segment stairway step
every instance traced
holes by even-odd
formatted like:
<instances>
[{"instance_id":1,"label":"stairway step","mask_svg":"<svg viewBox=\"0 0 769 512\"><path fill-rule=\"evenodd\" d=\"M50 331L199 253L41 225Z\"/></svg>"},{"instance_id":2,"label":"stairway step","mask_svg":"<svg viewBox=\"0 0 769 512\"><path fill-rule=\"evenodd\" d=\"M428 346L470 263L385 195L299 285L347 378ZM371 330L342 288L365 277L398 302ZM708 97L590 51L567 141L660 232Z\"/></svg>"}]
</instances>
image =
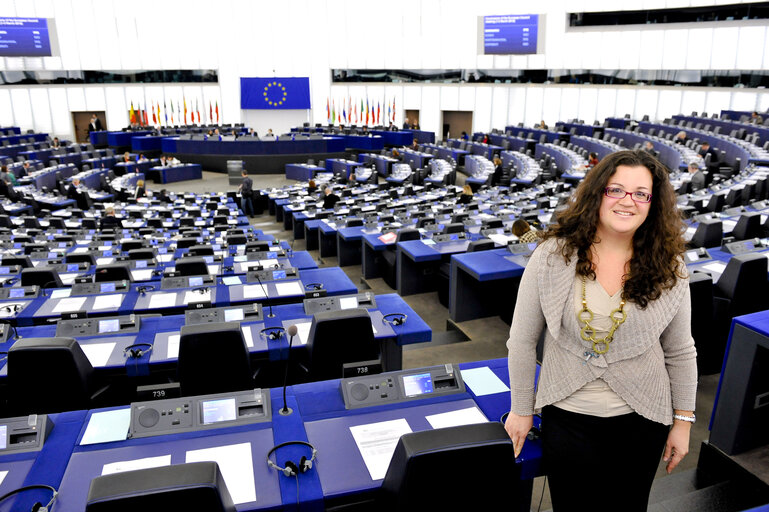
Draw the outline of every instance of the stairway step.
<instances>
[{"instance_id":1,"label":"stairway step","mask_svg":"<svg viewBox=\"0 0 769 512\"><path fill-rule=\"evenodd\" d=\"M697 469L691 469L691 470L675 473L671 475L655 479L652 486L649 501L650 504L661 502L675 497L693 492L701 488L697 484L698 480Z\"/></svg>"},{"instance_id":2,"label":"stairway step","mask_svg":"<svg viewBox=\"0 0 769 512\"><path fill-rule=\"evenodd\" d=\"M653 504L649 506L648 512L737 512L758 504L753 496L742 487L727 481L723 482Z\"/></svg>"}]
</instances>

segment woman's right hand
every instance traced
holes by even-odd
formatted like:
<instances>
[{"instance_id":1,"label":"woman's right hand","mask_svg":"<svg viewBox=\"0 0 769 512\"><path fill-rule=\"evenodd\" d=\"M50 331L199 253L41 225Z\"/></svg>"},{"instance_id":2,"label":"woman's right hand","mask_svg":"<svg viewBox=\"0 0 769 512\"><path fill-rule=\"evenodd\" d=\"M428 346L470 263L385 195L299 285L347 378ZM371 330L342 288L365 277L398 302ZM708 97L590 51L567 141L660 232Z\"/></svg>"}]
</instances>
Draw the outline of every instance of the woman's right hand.
<instances>
[{"instance_id":1,"label":"woman's right hand","mask_svg":"<svg viewBox=\"0 0 769 512\"><path fill-rule=\"evenodd\" d=\"M528 433L533 425L533 415L524 416L520 416L510 412L505 423L505 428L508 434L513 441L515 457L518 457L521 452Z\"/></svg>"}]
</instances>

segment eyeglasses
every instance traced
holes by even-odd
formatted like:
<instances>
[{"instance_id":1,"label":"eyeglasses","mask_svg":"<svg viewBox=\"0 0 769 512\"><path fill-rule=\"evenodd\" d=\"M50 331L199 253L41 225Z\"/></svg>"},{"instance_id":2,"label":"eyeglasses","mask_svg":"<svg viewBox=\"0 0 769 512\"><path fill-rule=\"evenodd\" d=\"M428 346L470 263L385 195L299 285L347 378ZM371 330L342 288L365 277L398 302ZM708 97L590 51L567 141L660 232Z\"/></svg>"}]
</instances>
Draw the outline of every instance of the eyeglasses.
<instances>
[{"instance_id":1,"label":"eyeglasses","mask_svg":"<svg viewBox=\"0 0 769 512\"><path fill-rule=\"evenodd\" d=\"M639 203L650 203L652 196L652 194L640 191L632 192L627 192L621 188L617 187L606 187L604 192L607 197L617 199L622 199L628 195L630 195L633 201Z\"/></svg>"}]
</instances>

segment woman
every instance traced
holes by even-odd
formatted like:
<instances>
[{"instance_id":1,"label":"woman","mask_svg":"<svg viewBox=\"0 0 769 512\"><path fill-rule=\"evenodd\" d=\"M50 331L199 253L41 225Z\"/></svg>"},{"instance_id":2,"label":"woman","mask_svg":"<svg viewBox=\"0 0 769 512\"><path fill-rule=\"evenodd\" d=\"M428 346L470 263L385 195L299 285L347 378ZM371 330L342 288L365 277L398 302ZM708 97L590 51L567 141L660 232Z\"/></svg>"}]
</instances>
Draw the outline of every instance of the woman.
<instances>
[{"instance_id":1,"label":"woman","mask_svg":"<svg viewBox=\"0 0 769 512\"><path fill-rule=\"evenodd\" d=\"M495 168L494 172L492 177L491 186L499 185L502 179L503 172L503 162L499 156L494 156L493 161Z\"/></svg>"},{"instance_id":2,"label":"woman","mask_svg":"<svg viewBox=\"0 0 769 512\"><path fill-rule=\"evenodd\" d=\"M308 187L307 189L308 195L313 195L317 190L317 186L314 180L310 179L308 183Z\"/></svg>"},{"instance_id":3,"label":"woman","mask_svg":"<svg viewBox=\"0 0 769 512\"><path fill-rule=\"evenodd\" d=\"M508 345L512 404L505 426L513 441L517 456L532 425L534 409L542 409L543 461L546 467L554 510L646 510L650 489L663 449L668 473L688 454L689 433L694 417L697 377L694 345L690 329L691 314L688 280L681 256L684 249L682 222L676 210L676 198L664 166L645 151L619 151L606 157L583 179L567 209L561 212L528 262L520 284ZM545 327L543 360L535 397L536 344Z\"/></svg>"},{"instance_id":4,"label":"woman","mask_svg":"<svg viewBox=\"0 0 769 512\"><path fill-rule=\"evenodd\" d=\"M599 160L598 156L596 152L590 152L589 155L588 166L591 168L595 167L599 162Z\"/></svg>"},{"instance_id":5,"label":"woman","mask_svg":"<svg viewBox=\"0 0 769 512\"><path fill-rule=\"evenodd\" d=\"M531 229L531 227L527 221L523 219L517 219L512 226L512 234L516 236L521 243L533 243L539 241L539 233Z\"/></svg>"},{"instance_id":6,"label":"woman","mask_svg":"<svg viewBox=\"0 0 769 512\"><path fill-rule=\"evenodd\" d=\"M134 195L134 199L137 199L146 197L146 193L145 184L144 180L137 180L136 185L135 193Z\"/></svg>"},{"instance_id":7,"label":"woman","mask_svg":"<svg viewBox=\"0 0 769 512\"><path fill-rule=\"evenodd\" d=\"M473 199L473 192L471 186L467 184L465 184L459 197L456 203L457 205L462 204L469 204Z\"/></svg>"}]
</instances>

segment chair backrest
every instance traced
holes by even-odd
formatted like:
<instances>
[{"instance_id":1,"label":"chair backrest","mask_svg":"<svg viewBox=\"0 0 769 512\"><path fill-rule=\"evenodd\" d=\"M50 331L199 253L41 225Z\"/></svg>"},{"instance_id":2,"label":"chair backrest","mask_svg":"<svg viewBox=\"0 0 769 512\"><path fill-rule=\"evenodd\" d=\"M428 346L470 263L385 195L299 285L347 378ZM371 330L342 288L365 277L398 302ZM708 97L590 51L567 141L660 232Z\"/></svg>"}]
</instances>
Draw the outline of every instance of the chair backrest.
<instances>
[{"instance_id":1,"label":"chair backrest","mask_svg":"<svg viewBox=\"0 0 769 512\"><path fill-rule=\"evenodd\" d=\"M396 242L408 241L413 240L418 240L422 237L418 229L408 228L399 230L396 238Z\"/></svg>"},{"instance_id":2,"label":"chair backrest","mask_svg":"<svg viewBox=\"0 0 769 512\"><path fill-rule=\"evenodd\" d=\"M110 264L97 266L95 270L95 282L132 281L132 276L130 270L130 266L126 263L114 263Z\"/></svg>"},{"instance_id":3,"label":"chair backrest","mask_svg":"<svg viewBox=\"0 0 769 512\"><path fill-rule=\"evenodd\" d=\"M247 241L247 237L244 235L230 235L225 238L227 245L231 246L236 245L244 245Z\"/></svg>"},{"instance_id":4,"label":"chair backrest","mask_svg":"<svg viewBox=\"0 0 769 512\"><path fill-rule=\"evenodd\" d=\"M199 256L188 257L190 256L176 260L175 267L177 272L182 276L190 276L207 275L209 274L208 267L204 258Z\"/></svg>"},{"instance_id":5,"label":"chair backrest","mask_svg":"<svg viewBox=\"0 0 769 512\"><path fill-rule=\"evenodd\" d=\"M710 198L706 206L706 210L713 212L720 212L726 204L726 194L713 194Z\"/></svg>"},{"instance_id":6,"label":"chair backrest","mask_svg":"<svg viewBox=\"0 0 769 512\"><path fill-rule=\"evenodd\" d=\"M21 272L21 286L31 286L36 285L42 288L59 288L63 286L62 282L57 271L50 268L24 268Z\"/></svg>"},{"instance_id":7,"label":"chair backrest","mask_svg":"<svg viewBox=\"0 0 769 512\"><path fill-rule=\"evenodd\" d=\"M18 265L23 268L34 268L34 267L29 256L6 256L8 255L2 257L2 266L13 266Z\"/></svg>"},{"instance_id":8,"label":"chair backrest","mask_svg":"<svg viewBox=\"0 0 769 512\"><path fill-rule=\"evenodd\" d=\"M447 234L452 233L459 233L464 231L464 225L461 223L449 223L444 226L443 233Z\"/></svg>"},{"instance_id":9,"label":"chair backrest","mask_svg":"<svg viewBox=\"0 0 769 512\"><path fill-rule=\"evenodd\" d=\"M132 249L127 252L129 260L151 260L155 259L156 255L156 249L152 248L143 247L143 248Z\"/></svg>"},{"instance_id":10,"label":"chair backrest","mask_svg":"<svg viewBox=\"0 0 769 512\"><path fill-rule=\"evenodd\" d=\"M53 338L25 338L18 341L8 351L8 374L9 398L13 415L52 413L70 410L90 409L90 395L93 367L74 338L55 337Z\"/></svg>"},{"instance_id":11,"label":"chair backrest","mask_svg":"<svg viewBox=\"0 0 769 512\"><path fill-rule=\"evenodd\" d=\"M769 284L767 280L767 270L769 261L762 253L748 253L732 256L716 284L717 295L731 300L731 309L730 313L734 316L764 310L769 302L767 291Z\"/></svg>"},{"instance_id":12,"label":"chair backrest","mask_svg":"<svg viewBox=\"0 0 769 512\"><path fill-rule=\"evenodd\" d=\"M762 229L761 224L761 212L747 212L742 214L738 220L736 225L732 231L731 235L738 240L742 240L759 237Z\"/></svg>"},{"instance_id":13,"label":"chair backrest","mask_svg":"<svg viewBox=\"0 0 769 512\"><path fill-rule=\"evenodd\" d=\"M178 363L178 378L183 396L189 396L246 390L253 387L249 354L240 326L239 322L225 322L182 326L181 330Z\"/></svg>"},{"instance_id":14,"label":"chair backrest","mask_svg":"<svg viewBox=\"0 0 769 512\"><path fill-rule=\"evenodd\" d=\"M699 224L690 242L691 245L695 247L715 247L721 244L723 233L723 225L721 220L717 219L703 219Z\"/></svg>"},{"instance_id":15,"label":"chair backrest","mask_svg":"<svg viewBox=\"0 0 769 512\"><path fill-rule=\"evenodd\" d=\"M121 245L121 250L124 252L129 252L129 251L142 248L146 246L146 243L142 240L125 240Z\"/></svg>"},{"instance_id":16,"label":"chair backrest","mask_svg":"<svg viewBox=\"0 0 769 512\"><path fill-rule=\"evenodd\" d=\"M95 259L93 253L79 253L77 254L69 254L65 256L65 263L81 263L83 262L88 263L91 265L95 265Z\"/></svg>"},{"instance_id":17,"label":"chair backrest","mask_svg":"<svg viewBox=\"0 0 769 512\"><path fill-rule=\"evenodd\" d=\"M185 238L180 238L177 242L177 248L181 249L184 248L188 248L199 243L197 237L183 237Z\"/></svg>"},{"instance_id":18,"label":"chair backrest","mask_svg":"<svg viewBox=\"0 0 769 512\"><path fill-rule=\"evenodd\" d=\"M489 239L484 238L482 239L476 240L469 243L468 246L467 252L476 252L494 249L495 245L493 241Z\"/></svg>"},{"instance_id":19,"label":"chair backrest","mask_svg":"<svg viewBox=\"0 0 769 512\"><path fill-rule=\"evenodd\" d=\"M214 249L212 245L195 245L188 248L188 256L214 256Z\"/></svg>"},{"instance_id":20,"label":"chair backrest","mask_svg":"<svg viewBox=\"0 0 769 512\"><path fill-rule=\"evenodd\" d=\"M365 361L378 359L380 355L379 344L375 340L370 316L367 310L355 308L346 310L320 312L315 314L312 321L307 346L310 357L310 372L313 379L321 380L343 377L343 364L353 362Z\"/></svg>"},{"instance_id":21,"label":"chair backrest","mask_svg":"<svg viewBox=\"0 0 769 512\"><path fill-rule=\"evenodd\" d=\"M383 510L425 510L456 509L456 493L446 491L450 489L465 489L489 499L488 503L501 503L510 499L510 483L520 479L520 466L509 462L515 458L512 442L500 422L483 423L409 433L400 437L382 484L381 504ZM494 471L479 471L479 465L493 461ZM437 471L436 468L451 468L450 471Z\"/></svg>"},{"instance_id":22,"label":"chair backrest","mask_svg":"<svg viewBox=\"0 0 769 512\"><path fill-rule=\"evenodd\" d=\"M268 251L271 245L269 241L253 241L245 244L245 248L246 252L257 252Z\"/></svg>"},{"instance_id":23,"label":"chair backrest","mask_svg":"<svg viewBox=\"0 0 769 512\"><path fill-rule=\"evenodd\" d=\"M363 226L364 223L362 218L348 218L346 222L346 227L350 227Z\"/></svg>"}]
</instances>

